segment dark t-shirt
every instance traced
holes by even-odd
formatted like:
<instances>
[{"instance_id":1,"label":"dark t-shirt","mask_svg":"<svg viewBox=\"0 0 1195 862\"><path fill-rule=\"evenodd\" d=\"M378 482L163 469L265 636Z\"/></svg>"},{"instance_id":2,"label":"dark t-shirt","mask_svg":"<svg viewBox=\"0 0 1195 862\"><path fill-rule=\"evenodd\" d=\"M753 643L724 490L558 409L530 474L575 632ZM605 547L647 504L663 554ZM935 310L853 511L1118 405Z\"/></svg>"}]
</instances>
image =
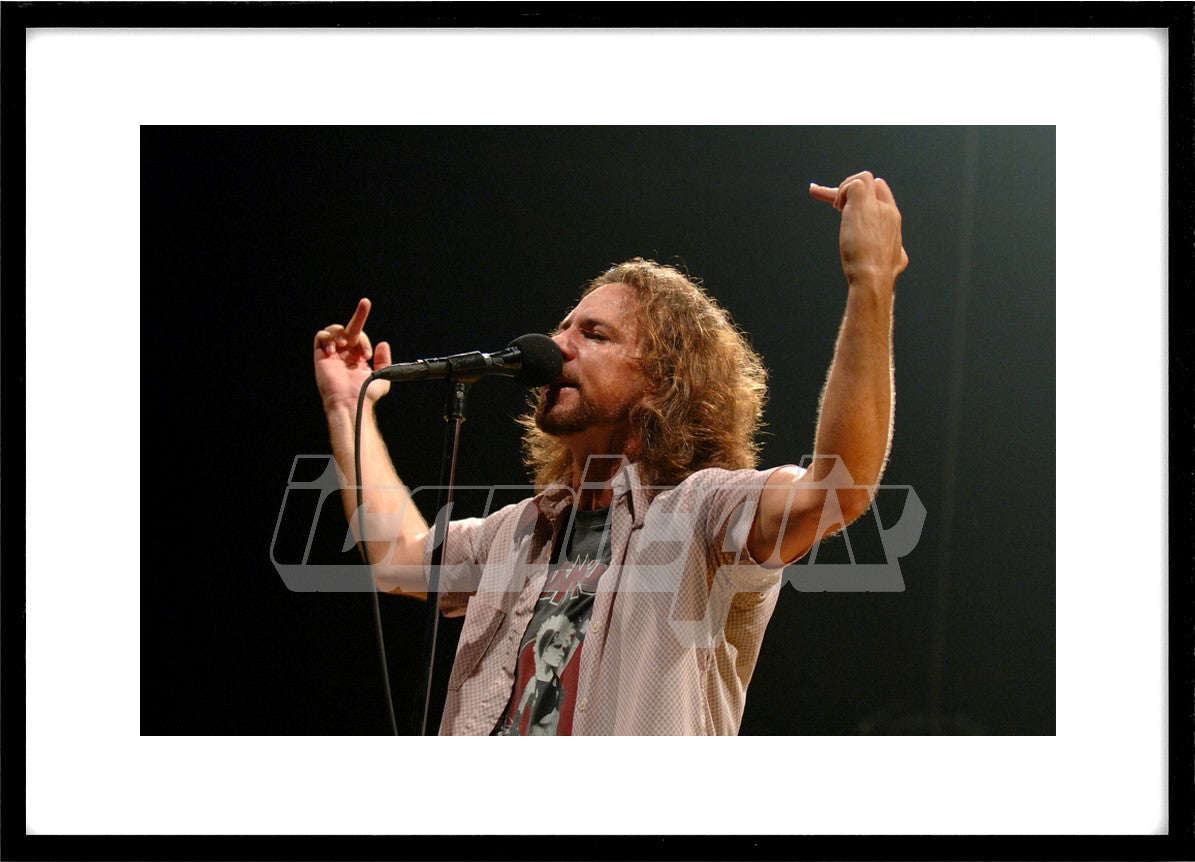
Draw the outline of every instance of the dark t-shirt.
<instances>
[{"instance_id":1,"label":"dark t-shirt","mask_svg":"<svg viewBox=\"0 0 1195 862\"><path fill-rule=\"evenodd\" d=\"M581 652L591 616L598 582L611 560L608 508L588 511L571 510L566 516L568 525L559 535L550 571L520 645L516 666L516 677L509 703L494 731L498 735L569 735L571 730Z\"/></svg>"}]
</instances>

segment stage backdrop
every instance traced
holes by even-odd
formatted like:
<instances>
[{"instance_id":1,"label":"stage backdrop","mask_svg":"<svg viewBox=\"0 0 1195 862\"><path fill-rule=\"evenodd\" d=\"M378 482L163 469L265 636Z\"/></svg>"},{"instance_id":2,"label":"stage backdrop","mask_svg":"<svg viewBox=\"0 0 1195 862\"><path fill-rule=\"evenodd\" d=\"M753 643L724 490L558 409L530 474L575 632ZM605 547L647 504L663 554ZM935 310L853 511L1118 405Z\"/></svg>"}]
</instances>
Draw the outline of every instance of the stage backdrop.
<instances>
[{"instance_id":1,"label":"stage backdrop","mask_svg":"<svg viewBox=\"0 0 1195 862\"><path fill-rule=\"evenodd\" d=\"M144 438L165 443L143 457L142 734L374 734L388 732L370 598L363 593L291 592L272 561L272 550L326 564L343 560L344 519L338 499L278 518L285 494L297 456L326 456L330 449L312 371L312 335L325 324L346 322L360 296L374 300L367 332L391 343L396 361L504 347L517 334L549 331L575 301L584 282L612 264L637 255L680 266L702 281L750 336L772 373L763 465L799 462L812 448L817 405L846 297L837 251L838 213L806 195L809 182L831 185L862 168L888 179L902 212L909 268L899 281L895 306L896 432L878 517L819 549L819 561L884 562L878 530L897 521L908 488L926 507L922 538L898 562L899 591L822 591L808 569L789 570L748 696L743 734L967 733L1052 735L1055 725L1055 312L1054 129L1050 127L608 127L143 128L141 138L142 299L158 322L144 366ZM526 393L505 379L473 386L457 471L461 485L524 484L516 418ZM443 434L441 383L396 386L380 406L380 422L400 474L411 487L437 484ZM425 618L424 604L381 595L384 638L400 724L412 711ZM436 721L459 624L443 624L432 721ZM156 506L153 487L170 489ZM317 516L310 552L303 545Z\"/></svg>"}]
</instances>

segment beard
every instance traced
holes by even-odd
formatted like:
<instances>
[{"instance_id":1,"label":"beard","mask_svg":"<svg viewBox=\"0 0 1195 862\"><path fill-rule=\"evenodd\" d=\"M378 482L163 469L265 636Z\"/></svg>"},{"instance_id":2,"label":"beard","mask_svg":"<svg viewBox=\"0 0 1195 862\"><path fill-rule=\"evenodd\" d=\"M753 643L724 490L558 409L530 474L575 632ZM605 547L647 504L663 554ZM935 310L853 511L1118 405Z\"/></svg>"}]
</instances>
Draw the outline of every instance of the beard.
<instances>
[{"instance_id":1,"label":"beard","mask_svg":"<svg viewBox=\"0 0 1195 862\"><path fill-rule=\"evenodd\" d=\"M573 405L562 405L559 398L561 390L557 387L550 387L540 395L535 411L535 424L541 431L556 437L567 436L584 432L596 426L625 423L629 416L629 406L619 409L603 408L588 400L580 389L573 389L576 395Z\"/></svg>"}]
</instances>

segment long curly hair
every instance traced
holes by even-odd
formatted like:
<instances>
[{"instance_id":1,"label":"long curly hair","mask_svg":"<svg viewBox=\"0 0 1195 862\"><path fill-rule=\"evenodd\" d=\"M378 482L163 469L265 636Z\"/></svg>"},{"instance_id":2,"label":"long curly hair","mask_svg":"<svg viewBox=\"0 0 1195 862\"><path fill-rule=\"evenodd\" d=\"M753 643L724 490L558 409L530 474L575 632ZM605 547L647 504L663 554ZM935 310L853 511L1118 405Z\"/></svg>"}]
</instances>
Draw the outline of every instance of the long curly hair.
<instances>
[{"instance_id":1,"label":"long curly hair","mask_svg":"<svg viewBox=\"0 0 1195 862\"><path fill-rule=\"evenodd\" d=\"M641 444L635 460L645 486L672 486L697 470L709 467L737 469L757 466L760 447L756 440L767 396L767 372L761 359L726 311L696 282L672 267L638 257L608 269L584 287L581 298L607 283L623 283L637 294L640 330L646 346L639 363L651 386L644 398L630 410L629 421ZM525 461L538 488L571 483L573 463L568 448L558 439L537 428L533 417L543 390L534 391L530 411L521 418Z\"/></svg>"}]
</instances>

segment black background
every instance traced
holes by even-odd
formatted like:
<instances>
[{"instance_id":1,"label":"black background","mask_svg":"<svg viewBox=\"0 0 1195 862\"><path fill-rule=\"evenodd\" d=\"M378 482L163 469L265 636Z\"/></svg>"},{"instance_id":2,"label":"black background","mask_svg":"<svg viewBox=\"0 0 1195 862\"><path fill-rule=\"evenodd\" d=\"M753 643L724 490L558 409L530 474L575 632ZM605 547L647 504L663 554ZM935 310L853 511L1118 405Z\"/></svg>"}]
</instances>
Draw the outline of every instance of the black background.
<instances>
[{"instance_id":1,"label":"black background","mask_svg":"<svg viewBox=\"0 0 1195 862\"><path fill-rule=\"evenodd\" d=\"M360 296L373 299L368 334L391 342L395 361L503 346L519 333L549 330L574 302L583 283L611 264L638 255L682 266L705 283L748 333L773 374L763 465L800 461L811 449L817 404L846 295L837 255L837 212L807 197L809 181L830 185L863 168L889 180L902 212L910 267L899 281L896 307L897 430L884 484L911 486L929 511L921 541L899 564L907 589L893 593L802 592L784 587L749 692L742 734L802 735L911 732L1053 734L1055 725L1055 214L1055 140L1053 127L601 127L143 127L141 137L142 292L156 304L155 363L144 365L145 433L166 446L143 454L143 466L186 488L168 507L142 506L141 734L371 734L388 732L369 595L291 592L270 561L279 513L295 457L329 452L311 365L312 335L325 324L346 322ZM486 380L473 387L457 473L462 485L524 483L516 424L525 393L507 381ZM437 482L443 430L440 383L397 386L381 404L380 421L400 474L412 488ZM411 712L424 626L423 604L381 596L384 637L400 724ZM311 560L338 560L345 520L335 497L320 522ZM442 626L437 690L442 690L458 624ZM307 524L286 522L280 539L306 532Z\"/></svg>"}]
</instances>

